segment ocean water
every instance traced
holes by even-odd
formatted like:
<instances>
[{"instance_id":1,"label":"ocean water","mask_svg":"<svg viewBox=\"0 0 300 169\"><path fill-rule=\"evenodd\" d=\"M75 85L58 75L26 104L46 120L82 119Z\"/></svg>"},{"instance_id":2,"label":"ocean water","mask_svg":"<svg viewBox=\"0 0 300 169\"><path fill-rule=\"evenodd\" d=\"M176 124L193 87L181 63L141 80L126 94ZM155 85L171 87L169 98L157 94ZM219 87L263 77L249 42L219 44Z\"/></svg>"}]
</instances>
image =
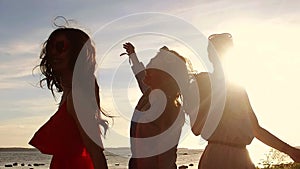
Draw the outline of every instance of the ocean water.
<instances>
[{"instance_id":1,"label":"ocean water","mask_svg":"<svg viewBox=\"0 0 300 169\"><path fill-rule=\"evenodd\" d=\"M0 151L0 169L9 169L5 165L9 164L13 165L13 163L17 163L17 165L9 168L16 169L48 169L50 164L51 156L43 154L36 150L28 149L30 150L10 150ZM130 152L128 148L115 148L113 149L109 149L105 151L105 155L107 159L109 169L127 169L128 163L130 156ZM178 149L177 163L178 167L182 165L188 166L188 169L197 169L198 162L201 154L202 154L202 150ZM38 166L33 166L35 165L42 164ZM21 166L22 163L25 166Z\"/></svg>"},{"instance_id":2,"label":"ocean water","mask_svg":"<svg viewBox=\"0 0 300 169\"><path fill-rule=\"evenodd\" d=\"M7 150L9 151L0 151L0 169L7 169L7 167L5 167L5 165L10 164L17 163L17 166L10 167L8 168L23 169L28 169L32 168L41 169L45 169L49 168L49 167L51 156L42 154L38 151L34 150L22 151L11 151ZM35 164L43 164L45 165L36 166L32 166ZM21 166L21 164L24 164L24 166Z\"/></svg>"}]
</instances>

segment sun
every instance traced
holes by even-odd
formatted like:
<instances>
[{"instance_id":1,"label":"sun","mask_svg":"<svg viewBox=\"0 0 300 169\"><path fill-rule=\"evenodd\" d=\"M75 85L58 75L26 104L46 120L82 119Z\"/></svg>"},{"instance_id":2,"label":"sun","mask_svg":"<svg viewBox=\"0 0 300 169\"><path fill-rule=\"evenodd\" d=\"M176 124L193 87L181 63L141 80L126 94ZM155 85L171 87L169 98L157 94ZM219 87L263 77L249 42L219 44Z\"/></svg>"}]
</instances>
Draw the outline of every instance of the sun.
<instances>
[{"instance_id":1,"label":"sun","mask_svg":"<svg viewBox=\"0 0 300 169\"><path fill-rule=\"evenodd\" d=\"M252 80L251 79L252 75L256 73L255 70L250 68L253 67L253 64L249 58L251 57L241 50L239 50L235 48L236 49L232 49L221 59L222 64L222 68L225 75L227 79L231 82L236 83L245 87L250 84Z\"/></svg>"}]
</instances>

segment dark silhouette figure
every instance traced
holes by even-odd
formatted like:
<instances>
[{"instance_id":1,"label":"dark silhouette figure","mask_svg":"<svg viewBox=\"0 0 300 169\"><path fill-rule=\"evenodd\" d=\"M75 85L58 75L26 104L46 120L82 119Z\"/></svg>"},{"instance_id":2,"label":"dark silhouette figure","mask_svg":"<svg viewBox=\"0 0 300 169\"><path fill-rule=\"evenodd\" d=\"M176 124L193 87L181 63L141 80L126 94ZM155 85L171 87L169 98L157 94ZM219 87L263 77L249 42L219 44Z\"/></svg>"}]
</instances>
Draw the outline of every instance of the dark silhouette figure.
<instances>
[{"instance_id":1,"label":"dark silhouette figure","mask_svg":"<svg viewBox=\"0 0 300 169\"><path fill-rule=\"evenodd\" d=\"M227 75L225 71L225 88L226 90L225 105L221 119L217 127L211 136L207 139L208 143L201 157L198 168L201 169L255 169L255 168L248 154L246 146L250 144L254 137L266 144L278 150L287 154L296 162L300 162L300 150L293 147L282 141L260 126L251 106L247 93L242 87L233 83L227 79ZM228 33L221 34L214 34L209 37L208 54L210 60L214 66L214 70L213 74L205 73L196 74L200 93L200 109L195 123L192 127L192 130L195 135L200 135L207 116L208 111L211 106L217 106L211 104L212 90L209 75L213 75L218 78L222 77L221 67L216 60L220 59L222 64L222 62L229 49L233 46L232 36Z\"/></svg>"},{"instance_id":2,"label":"dark silhouette figure","mask_svg":"<svg viewBox=\"0 0 300 169\"><path fill-rule=\"evenodd\" d=\"M132 64L132 69L138 82L140 88L143 94L138 103L132 118L130 130L131 142L131 148L132 156L129 162L129 169L176 169L177 147L179 140L182 127L184 123L184 113L180 111L183 106L182 102L180 100L183 94L179 86L179 83L188 84L188 73L185 58L174 51L170 50L166 47L161 48L155 57L151 59L150 63L145 67L138 59L135 53L134 46L130 43L125 43L123 46L128 54ZM163 95L165 95L165 100L161 98L158 91L162 91ZM180 83L174 77L175 73L179 78Z\"/></svg>"},{"instance_id":3,"label":"dark silhouette figure","mask_svg":"<svg viewBox=\"0 0 300 169\"><path fill-rule=\"evenodd\" d=\"M43 153L53 155L51 160L50 169L103 169L107 168L107 163L101 145L95 143L87 134L84 130L76 113L74 106L74 97L72 88L73 82L74 67L81 51L84 62L79 69L84 72L82 75L94 77L95 63L95 49L89 36L81 30L73 28L58 28L52 32L48 39L44 43L40 56L41 62L39 66L44 78L39 82L42 88L45 81L48 88L53 95L56 88L57 92L62 92L62 95L58 110L35 134L29 143L38 149ZM90 119L91 129L96 133L100 133L99 127L95 117L96 112L100 110L99 87L95 80L87 82L96 88L92 92L94 97L85 97L79 98L82 103L87 108L84 116ZM88 93L89 91L84 86L78 87L75 88L81 93ZM107 126L106 121L100 118L100 114L98 114L98 119L106 130ZM95 107L92 104L94 99L97 103ZM101 143L101 138L99 134L98 143Z\"/></svg>"}]
</instances>

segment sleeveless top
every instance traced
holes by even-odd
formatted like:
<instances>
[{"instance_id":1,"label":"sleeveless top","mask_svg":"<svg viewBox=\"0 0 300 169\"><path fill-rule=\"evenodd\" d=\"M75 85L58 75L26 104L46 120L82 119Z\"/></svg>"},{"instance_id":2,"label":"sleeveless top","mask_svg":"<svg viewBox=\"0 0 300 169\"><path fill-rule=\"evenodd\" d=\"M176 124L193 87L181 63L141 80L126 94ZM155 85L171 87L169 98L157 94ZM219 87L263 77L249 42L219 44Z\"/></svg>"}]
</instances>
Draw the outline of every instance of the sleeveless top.
<instances>
[{"instance_id":1,"label":"sleeveless top","mask_svg":"<svg viewBox=\"0 0 300 169\"><path fill-rule=\"evenodd\" d=\"M251 110L249 106L248 97L244 89L241 88L241 87L230 84L227 90L226 101L222 117L217 128L213 134L209 139L209 141L213 141L222 143L223 142L234 145L239 146L244 146L249 144L253 141L254 135L252 130L252 126L249 114Z\"/></svg>"},{"instance_id":2,"label":"sleeveless top","mask_svg":"<svg viewBox=\"0 0 300 169\"><path fill-rule=\"evenodd\" d=\"M57 112L36 132L31 140L30 140L29 144L35 147L43 153L52 155L61 156L86 156L87 152L74 119L67 111L67 105L65 101L59 108Z\"/></svg>"},{"instance_id":3,"label":"sleeveless top","mask_svg":"<svg viewBox=\"0 0 300 169\"><path fill-rule=\"evenodd\" d=\"M226 100L225 105L222 116L217 128L208 140L208 141L216 143L232 145L241 146L250 144L254 137L252 130L252 125L250 119L249 113L250 109L250 105L246 91L241 87L235 84L227 83L226 86L227 91L226 92ZM201 107L199 108L208 112L210 106L210 94L211 90L210 85L209 78L207 73L201 73L197 78L200 90L201 100L207 102L207 106ZM208 98L203 98L203 96L206 97ZM206 99L209 98L209 101Z\"/></svg>"},{"instance_id":4,"label":"sleeveless top","mask_svg":"<svg viewBox=\"0 0 300 169\"><path fill-rule=\"evenodd\" d=\"M153 137L160 134L166 130L161 128L159 120L164 120L171 125L177 120L175 119L179 117L178 124L172 131L172 136L176 140L167 140L170 138L161 138L165 140L155 140L158 141L155 147L139 147L143 145L135 143L132 139L130 140L131 144L131 151L133 154L137 151L145 151L151 149L160 149L160 142L172 142L179 142L180 135L181 133L181 129L184 123L184 114L179 114L180 107L175 107L174 102L168 101L166 107L165 111L155 120L151 122L145 123L138 123L133 121L131 122L130 133L131 138L146 138ZM161 169L176 169L177 167L176 163L177 153L176 155L177 149L177 144L175 144L160 154L155 155L150 157L138 158L131 158L129 162L129 169L154 169L152 168ZM150 106L149 99L149 95L152 89L148 89L145 93L140 99L136 107L136 109L143 112L149 109L151 105ZM142 113L140 112L136 112L132 115L134 116L138 113Z\"/></svg>"},{"instance_id":5,"label":"sleeveless top","mask_svg":"<svg viewBox=\"0 0 300 169\"><path fill-rule=\"evenodd\" d=\"M198 167L198 169L256 169L250 158L247 150L246 145L250 144L254 137L252 130L252 126L249 115L249 111L251 111L250 105L246 91L241 87L233 84L227 83L226 86L226 100L225 105L221 119L218 123L218 125L214 132L208 139L208 144L205 149L201 157ZM203 87L199 92L207 90L209 90L201 94L210 99L210 89L211 90L209 78L207 73L201 73L198 80L199 86ZM208 111L210 106L215 106L213 105L209 105L210 101L207 101L207 106L204 102L205 107L200 110ZM205 101L205 98L201 99Z\"/></svg>"}]
</instances>

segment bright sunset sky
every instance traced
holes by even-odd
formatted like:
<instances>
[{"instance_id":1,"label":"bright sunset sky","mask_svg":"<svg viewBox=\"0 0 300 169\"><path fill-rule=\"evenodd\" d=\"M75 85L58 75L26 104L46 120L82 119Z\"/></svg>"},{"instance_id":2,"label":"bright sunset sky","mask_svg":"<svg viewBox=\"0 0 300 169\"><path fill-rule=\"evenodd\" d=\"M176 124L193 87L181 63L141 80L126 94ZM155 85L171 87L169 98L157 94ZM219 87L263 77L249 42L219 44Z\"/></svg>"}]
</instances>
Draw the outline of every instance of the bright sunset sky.
<instances>
[{"instance_id":1,"label":"bright sunset sky","mask_svg":"<svg viewBox=\"0 0 300 169\"><path fill-rule=\"evenodd\" d=\"M12 0L0 0L0 96L0 147L30 147L27 143L37 129L55 113L59 99L59 94L55 103L50 91L37 87L39 79L38 68L32 74L32 70L39 62L39 54L42 44L54 29L52 21L55 17L61 15L69 19L75 19L71 24L83 29L91 35L95 41L99 58L99 80L101 87L101 105L112 114L121 116L116 118L113 125L108 134L105 145L112 147L122 147L129 146L129 121L136 103L141 94L138 88L126 57L118 57L123 52L122 43L129 41L133 43L139 56L146 63L155 55L159 48L165 45L187 57L193 57L189 44L195 44L193 32L187 31L187 27L192 27L203 35L204 40L211 34L227 32L232 33L237 55L232 61L235 79L245 85L252 105L261 126L293 146L300 145L299 125L300 115L300 106L298 97L300 96L300 57L299 53L300 45L299 41L300 37L300 1L288 0L214 0L200 0L182 1L178 0L152 1L99 1L57 0L49 1L27 0L22 1ZM197 148L204 148L205 142L198 137L194 137L190 134L182 140L180 147ZM255 139L249 147L252 158L256 158L269 148ZM179 26L169 30L172 25L161 24L156 17L160 14L166 18L177 18L174 22L180 22ZM202 44L199 50L202 59L206 60L206 46ZM192 58L194 69L202 71L201 64L194 62ZM144 17L143 12L154 12L153 17ZM156 22L156 27L147 26L147 24ZM180 35L190 38L181 41ZM148 29L157 31L154 33L149 33ZM175 34L172 30L178 30Z\"/></svg>"}]
</instances>

